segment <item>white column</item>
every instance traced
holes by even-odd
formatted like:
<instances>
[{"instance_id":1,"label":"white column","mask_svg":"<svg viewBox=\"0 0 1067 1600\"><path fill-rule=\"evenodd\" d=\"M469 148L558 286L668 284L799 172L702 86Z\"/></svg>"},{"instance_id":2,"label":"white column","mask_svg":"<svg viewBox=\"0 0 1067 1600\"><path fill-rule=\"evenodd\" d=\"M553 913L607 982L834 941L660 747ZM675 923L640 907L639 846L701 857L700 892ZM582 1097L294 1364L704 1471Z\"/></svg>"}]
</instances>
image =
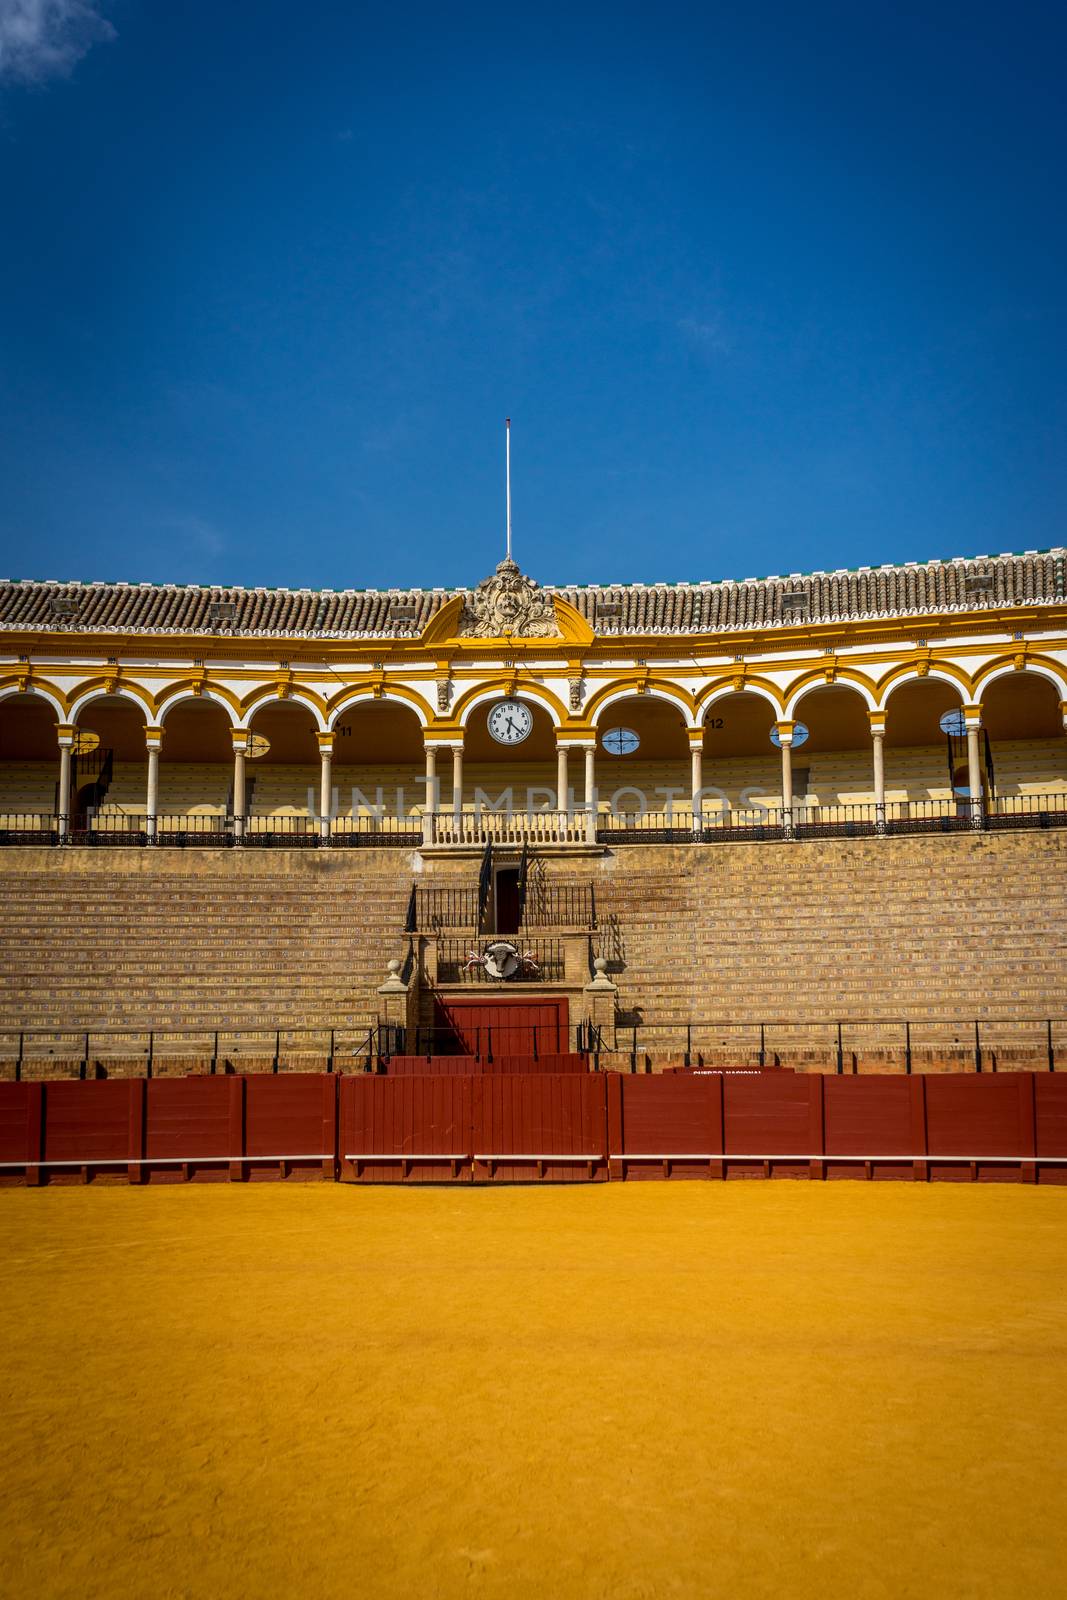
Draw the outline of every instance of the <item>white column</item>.
<instances>
[{"instance_id":1,"label":"white column","mask_svg":"<svg viewBox=\"0 0 1067 1600\"><path fill-rule=\"evenodd\" d=\"M435 842L436 822L440 798L437 771L437 746L425 744L425 798L422 827L424 845L429 846Z\"/></svg>"},{"instance_id":2,"label":"white column","mask_svg":"<svg viewBox=\"0 0 1067 1600\"><path fill-rule=\"evenodd\" d=\"M777 726L781 750L783 821L783 830L788 835L793 833L793 790L791 756L791 749L794 725L793 721L778 721Z\"/></svg>"},{"instance_id":3,"label":"white column","mask_svg":"<svg viewBox=\"0 0 1067 1600\"><path fill-rule=\"evenodd\" d=\"M703 786L702 764L703 744L703 734L701 730L699 743L693 742L690 747L691 761L691 807L694 829L699 829L702 825L701 790Z\"/></svg>"},{"instance_id":4,"label":"white column","mask_svg":"<svg viewBox=\"0 0 1067 1600\"><path fill-rule=\"evenodd\" d=\"M155 842L157 834L158 797L159 785L159 757L162 738L162 729L146 729L147 760L146 829L149 842Z\"/></svg>"},{"instance_id":5,"label":"white column","mask_svg":"<svg viewBox=\"0 0 1067 1600\"><path fill-rule=\"evenodd\" d=\"M317 733L320 757L320 796L319 800L320 834L322 842L328 843L331 833L332 811L332 754L334 737L332 733Z\"/></svg>"},{"instance_id":6,"label":"white column","mask_svg":"<svg viewBox=\"0 0 1067 1600\"><path fill-rule=\"evenodd\" d=\"M584 798L585 808L594 814L596 810L595 745L586 746L584 754Z\"/></svg>"},{"instance_id":7,"label":"white column","mask_svg":"<svg viewBox=\"0 0 1067 1600\"><path fill-rule=\"evenodd\" d=\"M979 735L981 727L981 716L980 707L971 705L963 707L966 730L968 777L968 785L970 793L969 807L971 819L975 826L980 826L983 814L983 794L982 771L979 747Z\"/></svg>"},{"instance_id":8,"label":"white column","mask_svg":"<svg viewBox=\"0 0 1067 1600\"><path fill-rule=\"evenodd\" d=\"M875 800L876 826L879 832L885 832L886 813L884 755L885 713L870 713L870 725L872 741L873 781Z\"/></svg>"},{"instance_id":9,"label":"white column","mask_svg":"<svg viewBox=\"0 0 1067 1600\"><path fill-rule=\"evenodd\" d=\"M233 736L234 766L233 804L235 835L235 842L241 842L245 834L246 800L246 783L245 779L247 744L247 734L243 732L239 734L235 732Z\"/></svg>"},{"instance_id":10,"label":"white column","mask_svg":"<svg viewBox=\"0 0 1067 1600\"><path fill-rule=\"evenodd\" d=\"M69 725L59 725L58 736L60 759L58 801L58 833L60 838L66 838L69 832L71 801L71 756L75 729Z\"/></svg>"},{"instance_id":11,"label":"white column","mask_svg":"<svg viewBox=\"0 0 1067 1600\"><path fill-rule=\"evenodd\" d=\"M569 783L568 750L567 746L557 743L557 806L561 819L561 826L565 825L569 811Z\"/></svg>"},{"instance_id":12,"label":"white column","mask_svg":"<svg viewBox=\"0 0 1067 1600\"><path fill-rule=\"evenodd\" d=\"M457 817L462 811L463 771L463 745L452 745L453 772L452 776L453 788L453 810Z\"/></svg>"}]
</instances>

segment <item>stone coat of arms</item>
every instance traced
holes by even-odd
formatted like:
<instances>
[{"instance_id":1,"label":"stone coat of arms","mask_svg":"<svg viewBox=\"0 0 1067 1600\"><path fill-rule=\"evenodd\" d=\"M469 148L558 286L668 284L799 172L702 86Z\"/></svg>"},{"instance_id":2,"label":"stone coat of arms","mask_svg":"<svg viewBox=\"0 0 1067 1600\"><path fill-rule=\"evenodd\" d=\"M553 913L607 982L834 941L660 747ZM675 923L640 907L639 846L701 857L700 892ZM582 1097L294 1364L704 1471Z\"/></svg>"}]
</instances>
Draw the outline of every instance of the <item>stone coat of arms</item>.
<instances>
[{"instance_id":1,"label":"stone coat of arms","mask_svg":"<svg viewBox=\"0 0 1067 1600\"><path fill-rule=\"evenodd\" d=\"M558 637L560 632L551 596L543 592L535 581L524 575L513 559L505 558L497 567L495 573L483 580L466 599L460 621L459 633L466 636L493 637L508 635L523 637Z\"/></svg>"}]
</instances>

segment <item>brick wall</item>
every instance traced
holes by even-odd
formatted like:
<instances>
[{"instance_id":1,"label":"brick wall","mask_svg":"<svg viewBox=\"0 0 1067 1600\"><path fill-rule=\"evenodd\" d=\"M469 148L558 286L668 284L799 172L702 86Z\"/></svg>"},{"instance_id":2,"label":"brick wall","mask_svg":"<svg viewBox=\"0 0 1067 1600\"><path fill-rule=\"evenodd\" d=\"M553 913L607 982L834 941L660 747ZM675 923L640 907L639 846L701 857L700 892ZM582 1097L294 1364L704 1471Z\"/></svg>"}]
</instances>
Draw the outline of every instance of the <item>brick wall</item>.
<instances>
[{"instance_id":1,"label":"brick wall","mask_svg":"<svg viewBox=\"0 0 1067 1600\"><path fill-rule=\"evenodd\" d=\"M597 943L619 988L619 1006L651 1029L698 1021L794 1020L798 1027L792 1064L825 1065L827 1040L799 1028L818 1019L944 1018L936 1061L967 1067L971 1041L948 1024L958 1018L1004 1019L1067 1016L1067 831L708 846L623 846L601 856L547 861L548 877L595 881L600 928ZM386 959L405 954L404 915L413 875L425 884L477 882L478 860L424 860L405 850L265 851L8 848L0 852L0 1028L348 1026L356 1031L374 1017ZM721 1034L722 1061L751 1051L751 1027L741 1052L739 1035ZM883 1068L899 1064L872 1050L866 1064ZM714 1061L715 1029L702 1043ZM56 1044L55 1064L75 1055Z\"/></svg>"}]
</instances>

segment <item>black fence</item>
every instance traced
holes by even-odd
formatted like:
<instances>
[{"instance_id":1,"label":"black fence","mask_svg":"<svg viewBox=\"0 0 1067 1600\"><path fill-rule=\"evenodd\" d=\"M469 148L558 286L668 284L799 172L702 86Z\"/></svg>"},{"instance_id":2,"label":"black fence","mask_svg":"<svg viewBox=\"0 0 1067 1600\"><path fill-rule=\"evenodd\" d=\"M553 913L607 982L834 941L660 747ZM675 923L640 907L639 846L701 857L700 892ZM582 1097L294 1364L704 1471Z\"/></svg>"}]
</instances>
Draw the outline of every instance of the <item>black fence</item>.
<instances>
[{"instance_id":1,"label":"black fence","mask_svg":"<svg viewBox=\"0 0 1067 1600\"><path fill-rule=\"evenodd\" d=\"M610 1029L580 1025L579 1046L636 1072L668 1060L696 1070L758 1070L786 1066L850 1073L866 1070L917 1072L929 1067L947 1067L960 1071L993 1072L1015 1068L1061 1070L1067 1067L1067 1017L1021 1019L967 1018L934 1015L903 1018L808 1020L784 1019L747 1021L706 1019L654 1024L621 1015Z\"/></svg>"},{"instance_id":2,"label":"black fence","mask_svg":"<svg viewBox=\"0 0 1067 1600\"><path fill-rule=\"evenodd\" d=\"M937 800L832 805L796 804L790 813L764 806L703 811L698 817L687 811L604 813L596 819L596 841L605 845L747 841L788 841L822 838L1067 827L1066 792L988 797L985 801ZM104 846L110 845L296 847L374 847L419 848L424 839L422 818L361 816L333 819L329 824L310 816L250 816L244 819L201 814L98 813L84 819L46 813L0 813L0 844ZM527 895L525 926L593 926L596 911L575 901L570 907L538 906L539 887L531 882ZM427 927L461 925L451 921L434 923L431 912ZM565 886L547 886L546 894L561 894ZM584 893L582 886L566 886L570 893Z\"/></svg>"},{"instance_id":3,"label":"black fence","mask_svg":"<svg viewBox=\"0 0 1067 1600\"><path fill-rule=\"evenodd\" d=\"M310 1057L324 1062L326 1072L374 1070L398 1048L396 1030L383 1025L358 1027L257 1027L125 1029L103 1027L60 1029L38 1027L0 1030L0 1061L13 1061L16 1081L36 1064L59 1061L76 1067L79 1078L103 1077L120 1066L126 1071L135 1063L150 1078L158 1063L165 1061L169 1070L184 1059L192 1070L214 1073L242 1070L242 1061L268 1061L272 1072L278 1073L288 1062Z\"/></svg>"},{"instance_id":4,"label":"black fence","mask_svg":"<svg viewBox=\"0 0 1067 1600\"><path fill-rule=\"evenodd\" d=\"M527 940L518 934L502 942L513 943L519 958L517 968L501 979L502 983L513 982L558 983L564 981L564 945L561 940L538 938ZM484 958L490 940L484 937L467 939L443 938L437 942L437 982L451 984L466 982L484 984L487 976Z\"/></svg>"}]
</instances>

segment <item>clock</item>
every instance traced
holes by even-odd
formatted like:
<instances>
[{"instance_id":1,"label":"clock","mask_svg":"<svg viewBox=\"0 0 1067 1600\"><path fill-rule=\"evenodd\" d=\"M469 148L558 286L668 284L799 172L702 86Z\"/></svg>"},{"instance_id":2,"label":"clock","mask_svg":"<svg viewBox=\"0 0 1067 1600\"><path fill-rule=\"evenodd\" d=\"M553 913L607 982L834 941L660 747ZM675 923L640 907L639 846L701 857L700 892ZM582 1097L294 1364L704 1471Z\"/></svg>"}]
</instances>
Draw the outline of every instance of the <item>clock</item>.
<instances>
[{"instance_id":1,"label":"clock","mask_svg":"<svg viewBox=\"0 0 1067 1600\"><path fill-rule=\"evenodd\" d=\"M488 715L488 729L492 737L498 742L505 745L516 745L522 742L529 736L533 726L532 714L528 706L521 702L513 699L500 702L493 706Z\"/></svg>"},{"instance_id":2,"label":"clock","mask_svg":"<svg viewBox=\"0 0 1067 1600\"><path fill-rule=\"evenodd\" d=\"M607 730L603 735L601 741L603 749L613 755L626 755L634 753L639 747L640 743L639 735L633 730L620 727Z\"/></svg>"}]
</instances>

